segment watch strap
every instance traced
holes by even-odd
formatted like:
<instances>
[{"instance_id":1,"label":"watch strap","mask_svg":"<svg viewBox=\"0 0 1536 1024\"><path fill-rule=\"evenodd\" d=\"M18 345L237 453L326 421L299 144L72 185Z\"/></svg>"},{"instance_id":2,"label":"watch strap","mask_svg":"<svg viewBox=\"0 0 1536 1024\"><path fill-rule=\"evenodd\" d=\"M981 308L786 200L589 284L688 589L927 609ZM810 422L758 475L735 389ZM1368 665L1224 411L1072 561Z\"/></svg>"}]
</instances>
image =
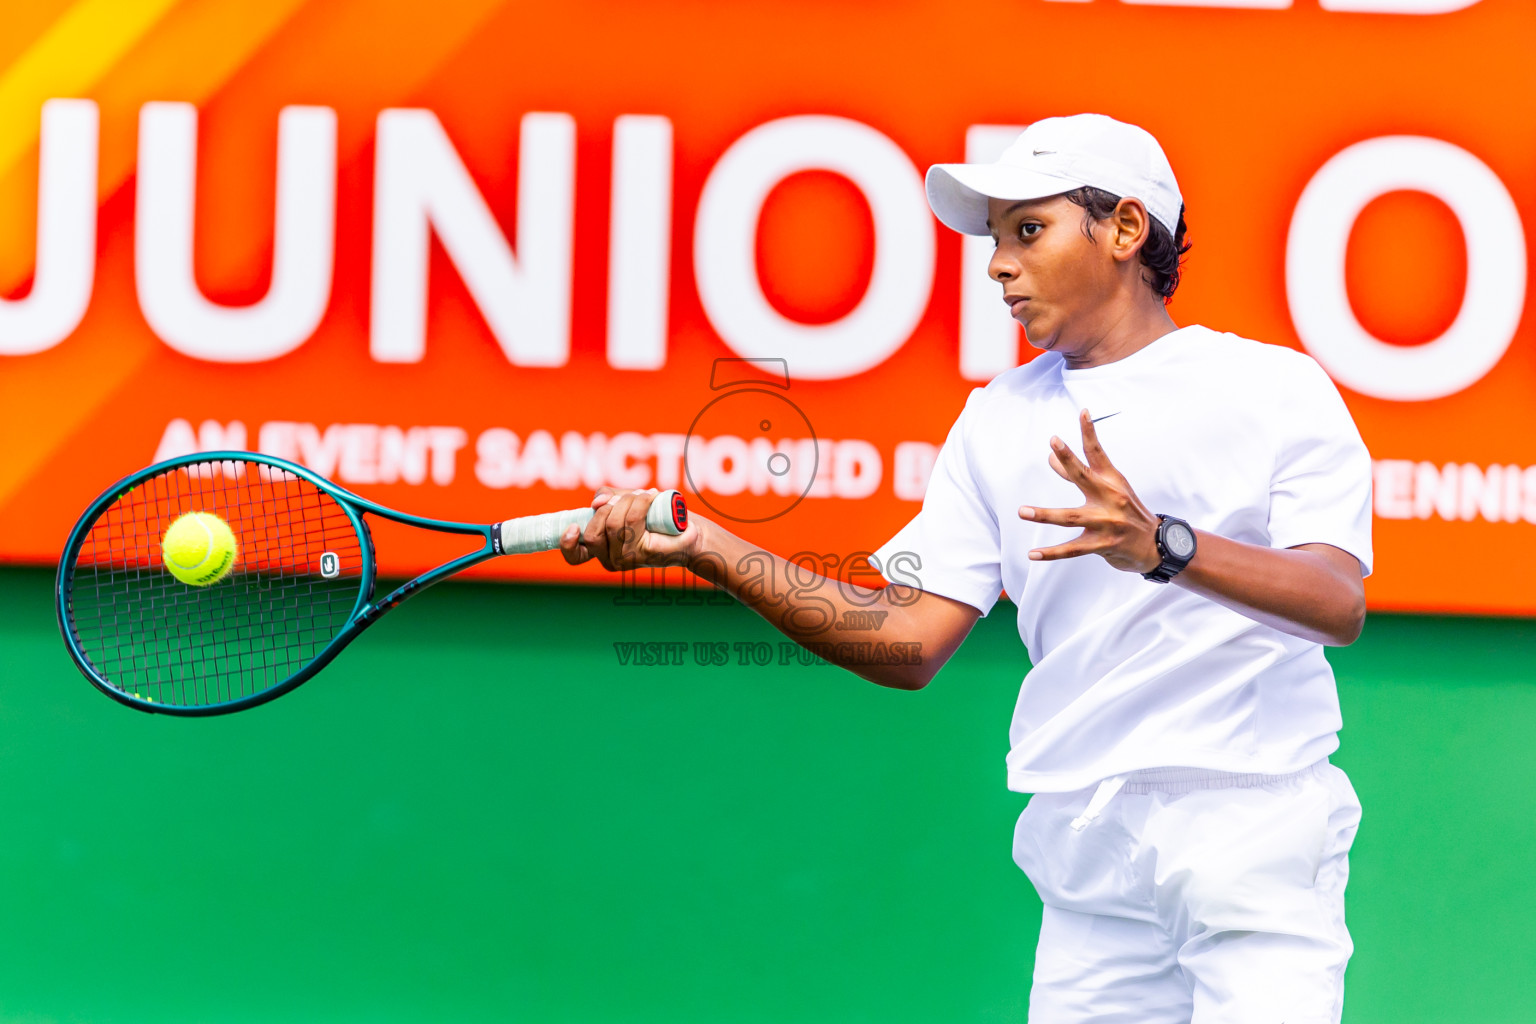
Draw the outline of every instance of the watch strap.
<instances>
[{"instance_id":1,"label":"watch strap","mask_svg":"<svg viewBox=\"0 0 1536 1024\"><path fill-rule=\"evenodd\" d=\"M1195 551L1193 545L1188 555L1182 558L1171 552L1165 541L1165 535L1171 523L1179 524L1188 529L1193 541L1193 529L1186 521L1164 514L1156 514L1159 522L1155 535L1155 543L1161 560L1159 565L1151 571L1142 575L1149 581L1160 583L1168 583L1185 568L1194 557Z\"/></svg>"}]
</instances>

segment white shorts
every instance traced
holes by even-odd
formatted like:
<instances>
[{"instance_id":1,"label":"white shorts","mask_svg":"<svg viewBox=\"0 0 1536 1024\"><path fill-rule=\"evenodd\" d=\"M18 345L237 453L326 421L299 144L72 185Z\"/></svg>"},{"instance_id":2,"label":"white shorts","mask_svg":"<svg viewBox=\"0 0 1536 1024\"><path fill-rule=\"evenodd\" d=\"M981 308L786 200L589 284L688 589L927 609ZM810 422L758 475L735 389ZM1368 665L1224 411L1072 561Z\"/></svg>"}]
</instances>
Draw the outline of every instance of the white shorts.
<instances>
[{"instance_id":1,"label":"white shorts","mask_svg":"<svg viewBox=\"0 0 1536 1024\"><path fill-rule=\"evenodd\" d=\"M1360 818L1360 804L1345 772L1325 761L1286 776L1236 775L1189 769L1153 769L1110 780L1093 790L1033 795L1015 830L1014 859L1030 878L1045 905L1030 1003L1030 1024L1338 1024L1342 1009L1344 972L1353 947L1343 916L1349 852Z\"/></svg>"}]
</instances>

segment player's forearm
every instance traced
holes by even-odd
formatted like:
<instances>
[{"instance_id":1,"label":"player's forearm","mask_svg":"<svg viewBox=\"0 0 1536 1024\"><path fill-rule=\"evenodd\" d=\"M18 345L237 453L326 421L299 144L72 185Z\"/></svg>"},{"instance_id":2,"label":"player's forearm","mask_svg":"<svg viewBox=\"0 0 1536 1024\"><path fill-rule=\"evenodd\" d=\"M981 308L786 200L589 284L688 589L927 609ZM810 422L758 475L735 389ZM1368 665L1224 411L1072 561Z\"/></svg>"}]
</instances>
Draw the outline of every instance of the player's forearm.
<instances>
[{"instance_id":1,"label":"player's forearm","mask_svg":"<svg viewBox=\"0 0 1536 1024\"><path fill-rule=\"evenodd\" d=\"M1286 550L1239 542L1197 530L1197 555L1172 582L1265 624L1299 637L1332 646L1348 645L1359 636L1365 616L1363 589L1354 557L1323 545L1307 545Z\"/></svg>"},{"instance_id":2,"label":"player's forearm","mask_svg":"<svg viewBox=\"0 0 1536 1024\"><path fill-rule=\"evenodd\" d=\"M958 643L941 652L924 640L910 613L911 606L929 596L907 587L871 588L829 578L757 547L702 517L691 517L701 530L686 566L703 579L723 589L754 610L787 637L826 660L840 666L873 683L900 689L918 689L925 685Z\"/></svg>"}]
</instances>

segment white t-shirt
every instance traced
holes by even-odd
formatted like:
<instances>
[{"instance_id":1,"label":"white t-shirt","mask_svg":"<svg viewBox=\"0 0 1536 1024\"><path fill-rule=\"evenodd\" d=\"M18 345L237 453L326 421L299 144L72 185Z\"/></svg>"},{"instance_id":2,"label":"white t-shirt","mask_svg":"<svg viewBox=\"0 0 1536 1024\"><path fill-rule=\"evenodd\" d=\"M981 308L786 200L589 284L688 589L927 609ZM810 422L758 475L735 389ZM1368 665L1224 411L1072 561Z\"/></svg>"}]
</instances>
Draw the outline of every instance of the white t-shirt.
<instances>
[{"instance_id":1,"label":"white t-shirt","mask_svg":"<svg viewBox=\"0 0 1536 1024\"><path fill-rule=\"evenodd\" d=\"M1067 369L1060 354L1046 353L973 391L938 456L920 513L874 555L886 579L965 602L987 614L1004 589L1018 606L1018 627L1033 666L1023 682L1009 733L1008 785L1019 792L1070 791L1134 769L1180 766L1246 773L1282 774L1301 769L1336 750L1341 719L1334 678L1321 645L1286 634L1172 584L1158 584L1113 568L1097 554L1046 562L1029 562L1028 550L1069 541L1079 530L1021 520L1019 506L1074 507L1084 503L1083 493L1048 467L1049 437L1057 434L1082 456L1079 410L1090 409L1105 453L1147 507L1228 539L1280 548L1324 542L1354 554L1368 575L1371 564L1371 459L1336 388L1314 360L1296 351L1190 325L1121 360L1087 369Z\"/></svg>"}]
</instances>

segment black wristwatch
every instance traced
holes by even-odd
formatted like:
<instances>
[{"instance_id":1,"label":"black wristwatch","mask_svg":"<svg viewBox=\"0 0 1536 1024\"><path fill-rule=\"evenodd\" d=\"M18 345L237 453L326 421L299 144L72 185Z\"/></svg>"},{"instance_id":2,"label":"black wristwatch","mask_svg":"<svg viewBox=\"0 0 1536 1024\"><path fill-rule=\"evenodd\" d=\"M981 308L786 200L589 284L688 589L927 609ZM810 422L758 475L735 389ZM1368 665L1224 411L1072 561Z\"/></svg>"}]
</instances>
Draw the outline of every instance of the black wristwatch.
<instances>
[{"instance_id":1,"label":"black wristwatch","mask_svg":"<svg viewBox=\"0 0 1536 1024\"><path fill-rule=\"evenodd\" d=\"M1196 537L1193 529L1186 521L1158 513L1159 524L1154 538L1162 562L1152 571L1143 574L1145 579L1159 583L1168 583L1189 564L1196 552Z\"/></svg>"}]
</instances>

